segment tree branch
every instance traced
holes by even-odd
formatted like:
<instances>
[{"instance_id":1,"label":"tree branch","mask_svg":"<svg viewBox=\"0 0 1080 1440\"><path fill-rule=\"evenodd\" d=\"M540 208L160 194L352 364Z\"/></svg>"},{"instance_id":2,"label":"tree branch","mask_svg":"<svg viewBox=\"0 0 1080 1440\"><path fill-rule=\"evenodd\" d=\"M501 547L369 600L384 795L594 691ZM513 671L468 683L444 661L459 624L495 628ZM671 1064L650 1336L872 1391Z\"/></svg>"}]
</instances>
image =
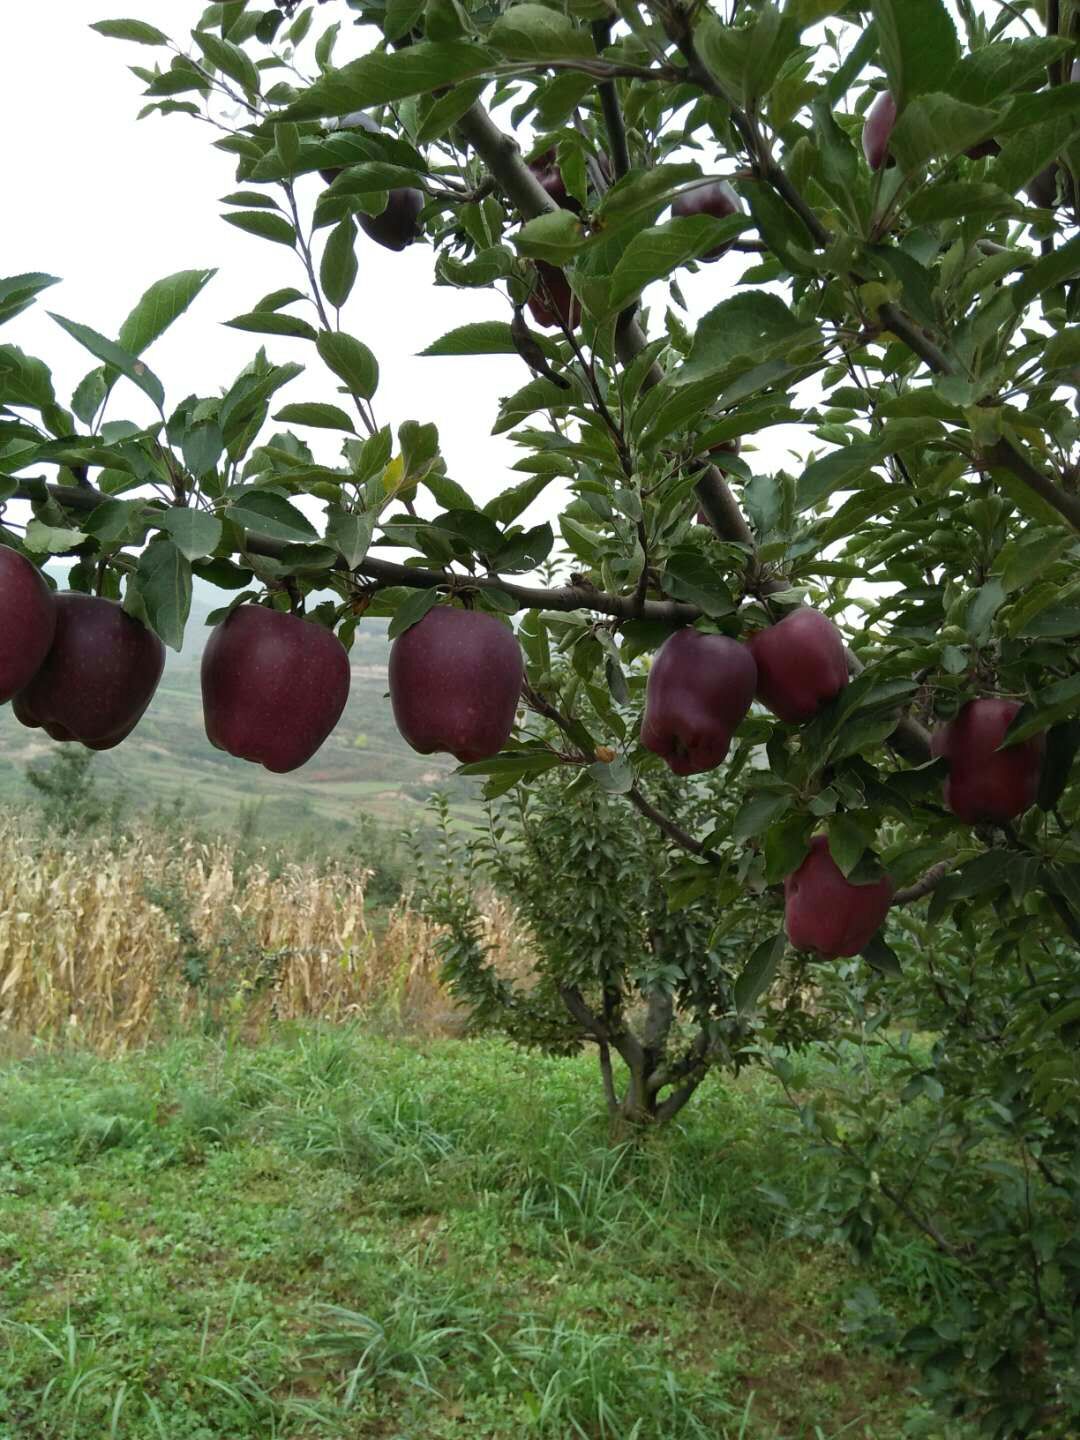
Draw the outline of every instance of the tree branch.
<instances>
[{"instance_id":1,"label":"tree branch","mask_svg":"<svg viewBox=\"0 0 1080 1440\"><path fill-rule=\"evenodd\" d=\"M547 589L522 585L496 574L476 577L412 566L368 556L351 573L382 585L424 589L442 588L450 591L499 590L513 597L521 608L541 608L564 612L590 610L627 620L641 617L677 626L692 623L702 615L700 608L683 602L646 600L640 609L636 595L618 596L603 592L586 583ZM86 514L111 497L97 490L47 484L48 494L65 508ZM287 549L286 543L248 531L244 539L245 548L251 553L277 559ZM21 482L15 496L28 500L34 499L38 489L33 481ZM334 568L348 572L347 562L339 558ZM162 513L151 509L151 516Z\"/></svg>"},{"instance_id":2,"label":"tree branch","mask_svg":"<svg viewBox=\"0 0 1080 1440\"><path fill-rule=\"evenodd\" d=\"M941 861L929 868L919 880L894 895L892 906L903 905L915 902L931 893L954 867L955 861L950 859Z\"/></svg>"},{"instance_id":3,"label":"tree branch","mask_svg":"<svg viewBox=\"0 0 1080 1440\"><path fill-rule=\"evenodd\" d=\"M616 179L621 178L627 174L630 168L630 161L625 129L615 81L611 79L601 82L598 87L599 98L607 132L613 170ZM612 20L593 21L591 28L594 43L599 53L610 44L612 29Z\"/></svg>"},{"instance_id":4,"label":"tree branch","mask_svg":"<svg viewBox=\"0 0 1080 1440\"><path fill-rule=\"evenodd\" d=\"M707 847L691 835L675 822L656 808L644 795L635 784L627 793L627 798L639 811L643 815L650 820L677 845L713 864L722 864L722 858L719 853Z\"/></svg>"}]
</instances>

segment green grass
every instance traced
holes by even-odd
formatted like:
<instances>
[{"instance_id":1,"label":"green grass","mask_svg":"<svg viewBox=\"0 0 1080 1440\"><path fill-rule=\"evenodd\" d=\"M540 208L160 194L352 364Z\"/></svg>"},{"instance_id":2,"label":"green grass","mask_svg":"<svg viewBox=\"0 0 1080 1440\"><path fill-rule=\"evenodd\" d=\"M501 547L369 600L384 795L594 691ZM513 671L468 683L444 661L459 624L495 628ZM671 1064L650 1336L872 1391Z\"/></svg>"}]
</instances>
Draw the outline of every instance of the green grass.
<instances>
[{"instance_id":1,"label":"green grass","mask_svg":"<svg viewBox=\"0 0 1080 1440\"><path fill-rule=\"evenodd\" d=\"M639 1147L609 1146L591 1060L552 1061L489 1042L418 1044L307 1028L250 1049L191 1039L115 1063L80 1055L13 1060L0 1070L0 1440L238 1440L319 1436L489 1440L524 1436L618 1440L838 1440L960 1436L928 1418L902 1372L845 1344L842 1302L864 1279L835 1248L786 1240L758 1187L781 1184L797 1204L809 1165L779 1124L767 1080L710 1083L679 1126Z\"/></svg>"}]
</instances>

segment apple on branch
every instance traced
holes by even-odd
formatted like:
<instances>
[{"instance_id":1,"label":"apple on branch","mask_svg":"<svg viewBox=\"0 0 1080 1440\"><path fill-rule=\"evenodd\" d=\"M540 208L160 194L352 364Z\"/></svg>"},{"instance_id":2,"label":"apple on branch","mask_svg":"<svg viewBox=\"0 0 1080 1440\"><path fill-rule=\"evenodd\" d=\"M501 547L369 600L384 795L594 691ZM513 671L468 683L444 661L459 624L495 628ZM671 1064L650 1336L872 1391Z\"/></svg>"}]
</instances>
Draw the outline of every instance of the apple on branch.
<instances>
[{"instance_id":1,"label":"apple on branch","mask_svg":"<svg viewBox=\"0 0 1080 1440\"><path fill-rule=\"evenodd\" d=\"M757 664L756 698L785 723L801 724L809 720L847 685L849 677L844 643L839 631L825 615L809 606L801 606L776 623L755 633L746 643Z\"/></svg>"},{"instance_id":2,"label":"apple on branch","mask_svg":"<svg viewBox=\"0 0 1080 1440\"><path fill-rule=\"evenodd\" d=\"M310 759L333 731L344 709L349 692L351 674L347 652L332 631L304 618L256 605L241 605L214 629L205 649L200 668L206 737L217 748L278 773L294 770Z\"/></svg>"},{"instance_id":3,"label":"apple on branch","mask_svg":"<svg viewBox=\"0 0 1080 1440\"><path fill-rule=\"evenodd\" d=\"M682 218L703 214L719 219L742 213L742 205L736 193L726 180L715 179L707 183L699 184L680 193L671 206L672 218ZM697 258L708 263L719 258L730 248L731 241L725 241Z\"/></svg>"},{"instance_id":4,"label":"apple on branch","mask_svg":"<svg viewBox=\"0 0 1080 1440\"><path fill-rule=\"evenodd\" d=\"M878 95L866 115L862 135L862 147L870 169L876 171L881 169L887 162L892 163L888 148L891 135L897 119L897 106L892 93L886 89Z\"/></svg>"},{"instance_id":5,"label":"apple on branch","mask_svg":"<svg viewBox=\"0 0 1080 1440\"><path fill-rule=\"evenodd\" d=\"M422 232L417 220L426 202L425 193L413 187L401 187L388 191L386 207L377 214L359 213L356 218L362 232L385 248L399 252L419 238ZM380 134L380 127L362 110L345 115L338 123L336 129L359 129L371 134ZM343 172L341 168L321 169L320 176L330 185Z\"/></svg>"},{"instance_id":6,"label":"apple on branch","mask_svg":"<svg viewBox=\"0 0 1080 1440\"><path fill-rule=\"evenodd\" d=\"M734 732L751 707L756 681L756 666L750 651L734 639L686 628L669 637L659 649L648 674L641 740L644 747L663 757L674 774L689 775L713 769L726 758Z\"/></svg>"},{"instance_id":7,"label":"apple on branch","mask_svg":"<svg viewBox=\"0 0 1080 1440\"><path fill-rule=\"evenodd\" d=\"M0 704L5 703L29 683L44 661L52 644L56 626L56 609L54 595L38 569L24 556L7 546L0 546Z\"/></svg>"},{"instance_id":8,"label":"apple on branch","mask_svg":"<svg viewBox=\"0 0 1080 1440\"><path fill-rule=\"evenodd\" d=\"M581 306L562 270L539 259L535 263L537 271L537 286L529 297L528 306L535 323L544 328L554 328L575 329L580 322Z\"/></svg>"},{"instance_id":9,"label":"apple on branch","mask_svg":"<svg viewBox=\"0 0 1080 1440\"><path fill-rule=\"evenodd\" d=\"M74 592L63 592L56 597L56 633L46 659L29 682L13 699L15 718L30 728L43 728L54 741L78 741L94 750L113 748L130 734L150 703L164 668L165 651L160 638L123 610L119 602Z\"/></svg>"},{"instance_id":10,"label":"apple on branch","mask_svg":"<svg viewBox=\"0 0 1080 1440\"><path fill-rule=\"evenodd\" d=\"M943 789L946 806L961 820L968 824L1004 823L1024 813L1037 799L1045 748L1045 737L1040 734L1002 751L999 747L1022 704L1016 700L987 697L968 701L951 721L934 731L931 747L933 756L946 758L950 770Z\"/></svg>"},{"instance_id":11,"label":"apple on branch","mask_svg":"<svg viewBox=\"0 0 1080 1440\"><path fill-rule=\"evenodd\" d=\"M404 739L419 753L448 752L465 764L490 758L504 747L512 731L524 677L521 648L512 630L490 614L438 605L394 640L389 661L389 691L395 722Z\"/></svg>"},{"instance_id":12,"label":"apple on branch","mask_svg":"<svg viewBox=\"0 0 1080 1440\"><path fill-rule=\"evenodd\" d=\"M818 835L812 840L810 852L799 867L785 879L785 929L791 944L798 950L811 951L826 959L855 956L866 947L882 925L892 902L894 887L889 876L868 884L855 884L845 877L832 858L826 836Z\"/></svg>"}]
</instances>

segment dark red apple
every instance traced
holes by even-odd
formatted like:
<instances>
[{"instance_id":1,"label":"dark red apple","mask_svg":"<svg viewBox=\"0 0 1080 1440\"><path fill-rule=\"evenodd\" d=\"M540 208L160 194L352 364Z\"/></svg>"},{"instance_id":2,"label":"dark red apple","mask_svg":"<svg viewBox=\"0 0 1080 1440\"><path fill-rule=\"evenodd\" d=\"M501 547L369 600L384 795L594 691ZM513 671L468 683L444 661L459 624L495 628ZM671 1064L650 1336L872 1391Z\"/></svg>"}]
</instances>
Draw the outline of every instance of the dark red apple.
<instances>
[{"instance_id":1,"label":"dark red apple","mask_svg":"<svg viewBox=\"0 0 1080 1440\"><path fill-rule=\"evenodd\" d=\"M699 185L680 194L670 207L673 219L705 214L720 219L742 212L741 202L729 183L724 180L715 180L709 183ZM728 241L701 255L698 259L708 262L719 258L731 247Z\"/></svg>"},{"instance_id":2,"label":"dark red apple","mask_svg":"<svg viewBox=\"0 0 1080 1440\"><path fill-rule=\"evenodd\" d=\"M581 306L562 270L544 261L535 261L539 283L528 300L528 307L536 323L543 328L556 328L561 326L567 329L575 329L580 322Z\"/></svg>"},{"instance_id":3,"label":"dark red apple","mask_svg":"<svg viewBox=\"0 0 1080 1440\"><path fill-rule=\"evenodd\" d=\"M395 722L404 739L419 753L448 752L465 764L482 760L498 753L510 738L524 678L520 645L510 629L488 613L438 606L394 640L389 661L389 691Z\"/></svg>"},{"instance_id":4,"label":"dark red apple","mask_svg":"<svg viewBox=\"0 0 1080 1440\"><path fill-rule=\"evenodd\" d=\"M810 852L796 871L785 879L785 928L790 942L796 949L812 951L824 958L850 957L861 952L881 927L892 902L894 887L889 876L869 884L854 884L843 875L831 856L826 835L819 835L812 840Z\"/></svg>"},{"instance_id":5,"label":"dark red apple","mask_svg":"<svg viewBox=\"0 0 1080 1440\"><path fill-rule=\"evenodd\" d=\"M1039 735L1003 751L998 748L1021 705L1019 701L995 698L981 698L967 702L952 721L936 730L932 738L932 754L947 758L950 770L943 789L946 806L964 823L1003 823L1020 815L1036 802L1045 748L1045 738Z\"/></svg>"},{"instance_id":6,"label":"dark red apple","mask_svg":"<svg viewBox=\"0 0 1080 1440\"><path fill-rule=\"evenodd\" d=\"M294 770L311 758L335 728L349 695L351 673L347 652L332 631L304 618L254 605L241 605L213 630L202 657L201 680L205 727L209 741L217 748L278 773Z\"/></svg>"},{"instance_id":7,"label":"dark red apple","mask_svg":"<svg viewBox=\"0 0 1080 1440\"><path fill-rule=\"evenodd\" d=\"M746 642L757 664L757 698L783 722L799 725L810 719L847 685L849 677L843 640L836 626L819 611L804 605L787 615L777 623L753 634Z\"/></svg>"},{"instance_id":8,"label":"dark red apple","mask_svg":"<svg viewBox=\"0 0 1080 1440\"><path fill-rule=\"evenodd\" d=\"M384 247L394 251L401 251L420 237L422 232L417 220L426 202L424 192L411 187L401 187L388 192L386 208L377 215L358 213L357 220L360 228L372 239ZM342 118L336 129L359 129L371 134L380 134L380 127L364 111L356 111ZM330 185L341 172L340 168L320 169L320 176Z\"/></svg>"},{"instance_id":9,"label":"dark red apple","mask_svg":"<svg viewBox=\"0 0 1080 1440\"><path fill-rule=\"evenodd\" d=\"M56 623L56 613L54 596L38 569L24 556L7 546L0 546L0 704L6 703L31 680L45 659L53 640Z\"/></svg>"},{"instance_id":10,"label":"dark red apple","mask_svg":"<svg viewBox=\"0 0 1080 1440\"><path fill-rule=\"evenodd\" d=\"M1024 187L1025 192L1033 205L1042 208L1053 208L1057 206L1058 184L1058 167L1055 161L1035 175Z\"/></svg>"},{"instance_id":11,"label":"dark red apple","mask_svg":"<svg viewBox=\"0 0 1080 1440\"><path fill-rule=\"evenodd\" d=\"M862 135L862 143L864 154L871 169L875 171L880 170L889 158L888 149L889 140L897 119L897 107L891 92L886 90L880 93L866 114Z\"/></svg>"},{"instance_id":12,"label":"dark red apple","mask_svg":"<svg viewBox=\"0 0 1080 1440\"><path fill-rule=\"evenodd\" d=\"M15 718L30 728L42 727L54 741L79 741L90 749L103 750L119 744L134 728L148 706L161 677L165 656L162 640L111 600L66 591L55 597L56 621L55 637L43 665L13 700Z\"/></svg>"},{"instance_id":13,"label":"dark red apple","mask_svg":"<svg viewBox=\"0 0 1080 1440\"><path fill-rule=\"evenodd\" d=\"M551 147L528 162L528 168L555 204L579 214L582 208L580 202L569 194L556 159L557 151L555 147Z\"/></svg>"},{"instance_id":14,"label":"dark red apple","mask_svg":"<svg viewBox=\"0 0 1080 1440\"><path fill-rule=\"evenodd\" d=\"M361 229L372 239L384 247L393 251L401 251L420 237L422 233L418 218L426 202L423 192L413 188L400 188L389 191L386 208L377 215L358 213L356 218Z\"/></svg>"},{"instance_id":15,"label":"dark red apple","mask_svg":"<svg viewBox=\"0 0 1080 1440\"><path fill-rule=\"evenodd\" d=\"M661 646L649 671L641 738L644 747L662 756L674 774L685 775L703 772L718 766L727 755L733 734L748 711L753 698L756 679L756 666L750 651L733 639L688 628L676 632Z\"/></svg>"}]
</instances>

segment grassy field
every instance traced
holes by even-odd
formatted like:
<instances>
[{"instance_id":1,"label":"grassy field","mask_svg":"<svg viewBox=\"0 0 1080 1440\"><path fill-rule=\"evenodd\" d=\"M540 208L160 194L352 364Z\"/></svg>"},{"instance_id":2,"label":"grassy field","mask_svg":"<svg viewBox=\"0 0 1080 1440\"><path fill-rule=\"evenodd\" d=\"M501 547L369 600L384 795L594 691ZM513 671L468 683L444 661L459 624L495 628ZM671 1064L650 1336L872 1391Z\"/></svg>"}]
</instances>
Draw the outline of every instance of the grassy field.
<instances>
[{"instance_id":1,"label":"grassy field","mask_svg":"<svg viewBox=\"0 0 1080 1440\"><path fill-rule=\"evenodd\" d=\"M494 1042L396 1041L357 1030L306 1027L251 1048L192 1038L115 1062L84 1056L11 1058L0 1069L0 1434L3 1440L294 1440L317 1436L458 1440L527 1436L613 1440L880 1440L960 1438L926 1412L905 1373L845 1342L844 1302L865 1279L900 1299L926 1257L888 1248L870 1275L853 1268L840 1250L789 1239L760 1187L780 1187L798 1207L813 1164L785 1133L765 1078L710 1082L678 1127L640 1147L611 1147L599 1111L593 1060L549 1061Z\"/></svg>"}]
</instances>

